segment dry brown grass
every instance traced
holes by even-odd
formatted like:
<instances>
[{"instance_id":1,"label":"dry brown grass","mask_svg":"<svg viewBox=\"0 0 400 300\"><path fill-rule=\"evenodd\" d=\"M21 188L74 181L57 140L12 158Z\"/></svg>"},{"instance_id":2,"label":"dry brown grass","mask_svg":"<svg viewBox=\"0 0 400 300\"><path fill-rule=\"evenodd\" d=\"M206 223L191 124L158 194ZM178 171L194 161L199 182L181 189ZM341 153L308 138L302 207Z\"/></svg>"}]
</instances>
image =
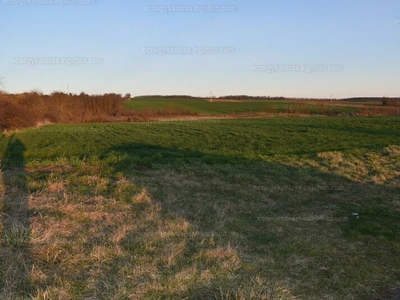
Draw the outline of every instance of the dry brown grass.
<instances>
[{"instance_id":1,"label":"dry brown grass","mask_svg":"<svg viewBox=\"0 0 400 300\"><path fill-rule=\"evenodd\" d=\"M316 158L310 159L305 158L300 161L300 160L293 161L296 165L304 167L310 167L317 168L321 170L343 176L357 182L372 183L394 187L400 186L400 146L394 145L385 148L379 151L375 150L368 151L363 153L362 156L355 154L348 154L341 152L322 152L318 154Z\"/></svg>"},{"instance_id":2,"label":"dry brown grass","mask_svg":"<svg viewBox=\"0 0 400 300\"><path fill-rule=\"evenodd\" d=\"M360 111L358 115L361 116L391 116L400 115L400 109L399 107L391 106L366 106L365 108Z\"/></svg>"},{"instance_id":3,"label":"dry brown grass","mask_svg":"<svg viewBox=\"0 0 400 300\"><path fill-rule=\"evenodd\" d=\"M216 240L212 235L206 236L184 218L163 211L159 202L145 188L140 188L130 179L118 175L113 183L99 174L95 175L75 173L54 173L58 170L54 168L47 176L47 181L41 184L33 182L28 185L39 190L29 196L29 236L15 228L13 241L8 248L2 247L1 297L9 299L23 298L42 299L136 299L165 297L180 299L194 295L225 299L229 299L235 295L240 299L267 299L271 295L287 295L281 299L294 299L286 289L257 279L248 285L243 282L236 288L228 284L219 285L214 282L224 282L235 281L234 272L243 266L236 249L227 241ZM17 248L16 238L25 238L22 243L23 247ZM5 186L10 189L10 182L2 181L3 197ZM80 192L76 189L82 185L89 187L85 192ZM111 184L113 190L108 197L104 195ZM32 168L29 174L34 177L36 172ZM19 188L15 186L15 193L19 192ZM3 243L8 242L3 236ZM12 182L16 179L8 177Z\"/></svg>"}]
</instances>

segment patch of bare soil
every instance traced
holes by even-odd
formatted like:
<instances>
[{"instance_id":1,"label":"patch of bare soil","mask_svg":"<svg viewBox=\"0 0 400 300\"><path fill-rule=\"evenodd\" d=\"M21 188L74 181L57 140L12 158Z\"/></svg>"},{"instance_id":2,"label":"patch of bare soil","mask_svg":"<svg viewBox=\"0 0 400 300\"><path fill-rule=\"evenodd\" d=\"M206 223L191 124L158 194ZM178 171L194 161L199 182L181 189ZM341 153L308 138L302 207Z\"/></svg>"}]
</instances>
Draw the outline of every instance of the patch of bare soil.
<instances>
[{"instance_id":1,"label":"patch of bare soil","mask_svg":"<svg viewBox=\"0 0 400 300\"><path fill-rule=\"evenodd\" d=\"M206 101L211 102L233 102L231 103L239 102L243 102L242 100L226 99L209 99Z\"/></svg>"},{"instance_id":2,"label":"patch of bare soil","mask_svg":"<svg viewBox=\"0 0 400 300\"><path fill-rule=\"evenodd\" d=\"M35 127L39 128L47 125L54 124L54 123L47 119L43 119L45 120L38 121L35 126Z\"/></svg>"}]
</instances>

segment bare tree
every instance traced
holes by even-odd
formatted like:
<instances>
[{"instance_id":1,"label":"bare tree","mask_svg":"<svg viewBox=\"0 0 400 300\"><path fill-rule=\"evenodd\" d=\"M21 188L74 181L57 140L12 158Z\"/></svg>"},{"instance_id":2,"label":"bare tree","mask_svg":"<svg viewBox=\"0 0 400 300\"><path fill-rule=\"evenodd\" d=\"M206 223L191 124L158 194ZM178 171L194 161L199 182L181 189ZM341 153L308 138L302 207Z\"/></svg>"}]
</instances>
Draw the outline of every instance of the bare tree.
<instances>
[{"instance_id":1,"label":"bare tree","mask_svg":"<svg viewBox=\"0 0 400 300\"><path fill-rule=\"evenodd\" d=\"M5 77L0 77L0 86L3 87L4 87L4 85L3 81Z\"/></svg>"},{"instance_id":2,"label":"bare tree","mask_svg":"<svg viewBox=\"0 0 400 300\"><path fill-rule=\"evenodd\" d=\"M125 102L126 101L129 101L131 98L131 94L130 93L126 93L124 97Z\"/></svg>"}]
</instances>

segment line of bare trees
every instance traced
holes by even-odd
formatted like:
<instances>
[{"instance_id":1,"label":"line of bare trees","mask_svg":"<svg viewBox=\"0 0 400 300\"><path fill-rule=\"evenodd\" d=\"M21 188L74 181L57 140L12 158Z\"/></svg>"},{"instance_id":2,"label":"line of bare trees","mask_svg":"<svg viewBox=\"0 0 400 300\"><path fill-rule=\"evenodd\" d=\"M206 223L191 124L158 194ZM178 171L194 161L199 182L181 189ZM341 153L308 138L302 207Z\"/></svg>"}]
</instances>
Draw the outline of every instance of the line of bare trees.
<instances>
[{"instance_id":1,"label":"line of bare trees","mask_svg":"<svg viewBox=\"0 0 400 300\"><path fill-rule=\"evenodd\" d=\"M8 94L0 91L0 131L25 127L34 126L41 122L63 123L90 122L103 122L123 114L124 110L124 98L120 95L116 94L92 95L88 95L84 93L77 95L68 94L60 92L55 92L50 95L44 95L39 92L32 92L20 94Z\"/></svg>"}]
</instances>

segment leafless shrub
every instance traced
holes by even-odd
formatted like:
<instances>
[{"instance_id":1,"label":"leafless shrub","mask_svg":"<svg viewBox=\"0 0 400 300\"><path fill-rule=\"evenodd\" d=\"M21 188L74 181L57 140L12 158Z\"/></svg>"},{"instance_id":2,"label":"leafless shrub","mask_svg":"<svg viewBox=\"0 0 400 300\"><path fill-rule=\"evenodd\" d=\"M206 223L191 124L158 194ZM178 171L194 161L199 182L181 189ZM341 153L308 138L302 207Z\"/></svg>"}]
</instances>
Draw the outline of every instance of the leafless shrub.
<instances>
[{"instance_id":1,"label":"leafless shrub","mask_svg":"<svg viewBox=\"0 0 400 300\"><path fill-rule=\"evenodd\" d=\"M32 91L32 92L20 94L8 94L4 93L0 94L0 126L1 130L10 129L15 129L28 126L32 126L45 120L55 123L99 122L107 121L110 117L114 117L122 115L124 110L123 104L124 100L121 95L113 94L108 94L92 96L82 93L79 95L66 94L62 92L54 92L50 95L44 95L38 91Z\"/></svg>"}]
</instances>

